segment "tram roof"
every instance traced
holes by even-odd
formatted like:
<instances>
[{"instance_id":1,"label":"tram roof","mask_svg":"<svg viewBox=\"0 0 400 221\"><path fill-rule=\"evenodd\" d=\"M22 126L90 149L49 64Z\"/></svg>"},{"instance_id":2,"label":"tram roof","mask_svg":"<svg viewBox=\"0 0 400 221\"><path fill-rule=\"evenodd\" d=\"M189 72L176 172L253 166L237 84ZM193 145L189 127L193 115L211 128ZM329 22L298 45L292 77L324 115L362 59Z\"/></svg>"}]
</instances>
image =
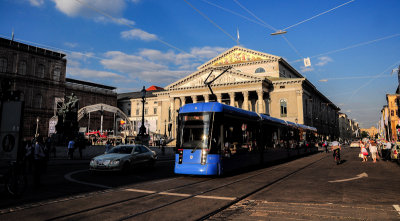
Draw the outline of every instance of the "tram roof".
<instances>
[{"instance_id":1,"label":"tram roof","mask_svg":"<svg viewBox=\"0 0 400 221\"><path fill-rule=\"evenodd\" d=\"M298 127L309 130L316 131L318 130L316 128L301 124L297 124L293 122L287 121L280 119L261 114L258 114L254 112L245 110L216 102L207 102L205 103L193 103L187 104L181 107L179 113L189 113L212 112L218 112L233 113L238 114L242 116L245 116L250 117L254 119L258 119L262 118L264 120L270 121L276 123L284 125L289 125L294 127Z\"/></svg>"},{"instance_id":2,"label":"tram roof","mask_svg":"<svg viewBox=\"0 0 400 221\"><path fill-rule=\"evenodd\" d=\"M216 112L233 113L253 118L261 118L259 117L261 116L254 112L248 111L238 108L223 104L216 102L209 102L205 103L193 103L187 104L181 107L179 113L188 113L209 112Z\"/></svg>"}]
</instances>

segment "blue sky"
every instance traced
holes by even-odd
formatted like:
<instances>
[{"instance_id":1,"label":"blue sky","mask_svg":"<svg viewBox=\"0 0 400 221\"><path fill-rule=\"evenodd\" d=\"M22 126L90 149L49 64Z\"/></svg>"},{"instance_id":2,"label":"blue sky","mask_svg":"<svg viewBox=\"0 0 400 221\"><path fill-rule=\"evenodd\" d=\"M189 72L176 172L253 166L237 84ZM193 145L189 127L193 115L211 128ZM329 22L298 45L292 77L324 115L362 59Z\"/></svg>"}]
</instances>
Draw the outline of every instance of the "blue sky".
<instances>
[{"instance_id":1,"label":"blue sky","mask_svg":"<svg viewBox=\"0 0 400 221\"><path fill-rule=\"evenodd\" d=\"M237 29L240 36L240 46L267 53L282 57L307 78L324 94L351 118L359 122L361 127L370 127L378 122L381 108L386 102L385 94L395 93L398 83L396 74L391 75L392 70L400 66L400 0L394 0L215 0L0 0L0 36L10 38L13 29L15 34L15 40L67 53L67 77L118 87L118 92L124 92L140 90L142 86L158 85L163 87L195 71L198 66L224 51L236 45ZM305 69L302 61L303 57L310 57L312 66ZM287 34L271 36L270 33L286 28Z\"/></svg>"}]
</instances>

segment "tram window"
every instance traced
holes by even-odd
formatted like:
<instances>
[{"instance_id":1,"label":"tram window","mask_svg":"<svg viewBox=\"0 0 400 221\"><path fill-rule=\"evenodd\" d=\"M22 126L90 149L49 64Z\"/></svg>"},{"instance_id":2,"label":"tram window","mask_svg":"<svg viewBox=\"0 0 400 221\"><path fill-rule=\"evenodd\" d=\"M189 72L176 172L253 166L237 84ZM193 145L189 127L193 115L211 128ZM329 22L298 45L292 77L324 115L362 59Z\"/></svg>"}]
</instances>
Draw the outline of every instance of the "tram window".
<instances>
[{"instance_id":1,"label":"tram window","mask_svg":"<svg viewBox=\"0 0 400 221\"><path fill-rule=\"evenodd\" d=\"M230 118L225 118L224 131L224 145L225 151L229 152L231 156L237 154L242 154L255 151L257 148L257 138L256 134L257 129L257 125L250 122L244 122L246 121ZM243 126L244 123L247 126Z\"/></svg>"}]
</instances>

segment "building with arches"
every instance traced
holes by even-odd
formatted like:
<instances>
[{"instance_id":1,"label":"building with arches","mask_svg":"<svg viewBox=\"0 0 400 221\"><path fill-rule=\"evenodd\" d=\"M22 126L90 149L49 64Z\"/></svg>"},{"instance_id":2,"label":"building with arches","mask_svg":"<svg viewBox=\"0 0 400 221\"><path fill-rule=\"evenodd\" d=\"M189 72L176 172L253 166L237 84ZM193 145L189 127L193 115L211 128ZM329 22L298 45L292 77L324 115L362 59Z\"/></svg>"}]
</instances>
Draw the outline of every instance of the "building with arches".
<instances>
[{"instance_id":1,"label":"building with arches","mask_svg":"<svg viewBox=\"0 0 400 221\"><path fill-rule=\"evenodd\" d=\"M166 124L171 124L171 136L175 138L178 109L185 104L190 103L216 101L243 109L265 114L285 120L316 127L321 136L331 139L339 137L338 113L340 109L325 96L311 83L281 57L241 47L235 46L198 67L196 71L181 79L166 86L164 90L152 93L153 97L149 101L157 105L157 113L145 113L145 118L151 114L156 120L156 125L152 125L155 131L163 132ZM141 98L131 98L131 121L137 119L141 114ZM215 95L213 97L205 82L212 82L211 87Z\"/></svg>"},{"instance_id":2,"label":"building with arches","mask_svg":"<svg viewBox=\"0 0 400 221\"><path fill-rule=\"evenodd\" d=\"M18 99L23 100L25 105L23 122L24 126L23 131L23 137L28 138L32 138L36 132L36 127L39 134L45 137L54 132L51 121L54 117L64 101L64 97L73 93L79 98L79 108L90 105L102 103L117 107L117 95L115 87L108 86L89 82L66 78L66 67L67 61L65 54L3 38L0 38L0 83L1 81L0 91L10 90L18 92ZM100 113L92 113L92 120L91 129L100 129ZM112 113L108 113L104 118L104 124L106 129L113 129L114 126ZM85 116L80 123L81 128L89 126Z\"/></svg>"}]
</instances>

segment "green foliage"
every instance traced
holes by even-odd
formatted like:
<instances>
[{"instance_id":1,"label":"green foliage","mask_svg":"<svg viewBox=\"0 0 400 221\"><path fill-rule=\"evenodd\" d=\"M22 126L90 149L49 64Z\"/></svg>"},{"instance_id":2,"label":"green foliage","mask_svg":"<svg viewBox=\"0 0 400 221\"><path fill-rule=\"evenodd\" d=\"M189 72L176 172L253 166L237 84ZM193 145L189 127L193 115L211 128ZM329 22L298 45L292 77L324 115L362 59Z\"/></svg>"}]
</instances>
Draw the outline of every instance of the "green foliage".
<instances>
[{"instance_id":1,"label":"green foliage","mask_svg":"<svg viewBox=\"0 0 400 221\"><path fill-rule=\"evenodd\" d=\"M362 138L369 137L369 133L365 131L363 131L362 130L361 135Z\"/></svg>"}]
</instances>

